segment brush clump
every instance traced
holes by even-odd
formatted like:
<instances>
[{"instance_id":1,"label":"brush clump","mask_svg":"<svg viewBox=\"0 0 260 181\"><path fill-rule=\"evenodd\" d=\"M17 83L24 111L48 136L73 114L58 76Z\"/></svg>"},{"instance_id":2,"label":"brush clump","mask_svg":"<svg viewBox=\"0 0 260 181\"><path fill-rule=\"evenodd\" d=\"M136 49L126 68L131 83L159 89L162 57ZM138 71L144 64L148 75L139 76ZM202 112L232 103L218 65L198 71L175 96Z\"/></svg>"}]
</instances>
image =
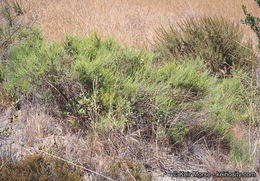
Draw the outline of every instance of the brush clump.
<instances>
[{"instance_id":1,"label":"brush clump","mask_svg":"<svg viewBox=\"0 0 260 181\"><path fill-rule=\"evenodd\" d=\"M210 69L212 74L218 74L223 76L231 74L231 68L242 68L248 71L251 71L252 67L255 66L257 58L253 51L251 42L243 43L243 33L240 31L239 26L222 18L203 17L198 19L194 18L185 19L176 26L171 25L168 29L162 27L157 30L157 40L155 46L155 51L159 53L162 59L170 60L174 59L178 60L182 57L190 57L194 58L199 57L203 59L206 64Z\"/></svg>"},{"instance_id":2,"label":"brush clump","mask_svg":"<svg viewBox=\"0 0 260 181\"><path fill-rule=\"evenodd\" d=\"M34 180L45 181L49 180L66 181L80 181L81 179L80 171L79 170L75 171L72 170L67 162L62 161L55 159L49 158L45 158L41 155L32 155L25 158L25 159L21 161L1 160L0 179L1 180L23 181L30 180Z\"/></svg>"}]
</instances>

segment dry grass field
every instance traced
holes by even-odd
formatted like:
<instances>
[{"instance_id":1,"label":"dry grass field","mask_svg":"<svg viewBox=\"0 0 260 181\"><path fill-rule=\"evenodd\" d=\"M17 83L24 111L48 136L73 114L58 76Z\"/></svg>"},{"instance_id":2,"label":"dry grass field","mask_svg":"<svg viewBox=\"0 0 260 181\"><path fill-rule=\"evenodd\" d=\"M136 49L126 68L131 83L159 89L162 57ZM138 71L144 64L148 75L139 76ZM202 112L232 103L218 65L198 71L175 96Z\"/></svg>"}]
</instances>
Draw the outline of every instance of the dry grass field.
<instances>
[{"instance_id":1,"label":"dry grass field","mask_svg":"<svg viewBox=\"0 0 260 181\"><path fill-rule=\"evenodd\" d=\"M65 33L86 34L95 31L104 36L111 35L117 38L125 44L133 44L136 46L146 46L154 37L156 28L161 25L166 25L176 23L185 17L194 16L198 17L203 15L214 16L221 16L231 20L236 23L240 23L241 18L245 18L241 8L242 4L245 4L250 12L255 15L259 16L260 13L254 1L242 0L97 0L93 1L89 0L24 0L21 1L23 5L28 11L29 17L33 16L38 18L37 24L44 30L47 39L61 39ZM250 29L244 25L241 25L247 37L252 39L257 42L255 35Z\"/></svg>"}]
</instances>

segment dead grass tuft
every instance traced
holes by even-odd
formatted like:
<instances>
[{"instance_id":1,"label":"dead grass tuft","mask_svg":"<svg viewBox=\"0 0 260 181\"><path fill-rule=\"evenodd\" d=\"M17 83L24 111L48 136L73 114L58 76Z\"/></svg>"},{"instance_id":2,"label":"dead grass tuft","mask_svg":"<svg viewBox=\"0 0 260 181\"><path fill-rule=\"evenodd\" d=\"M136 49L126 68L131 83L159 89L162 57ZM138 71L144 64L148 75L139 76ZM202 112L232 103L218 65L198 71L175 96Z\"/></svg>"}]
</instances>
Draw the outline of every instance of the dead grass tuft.
<instances>
[{"instance_id":1,"label":"dead grass tuft","mask_svg":"<svg viewBox=\"0 0 260 181\"><path fill-rule=\"evenodd\" d=\"M161 178L163 171L167 170L206 171L212 172L225 170L230 171L234 170L225 151L230 148L224 148L225 140L212 131L198 126L190 130L178 152L176 152L176 146L170 147L166 140L161 140L157 136L153 143L142 138L141 130L122 132L120 130L110 129L103 131L89 131L84 137L80 130L72 134L68 125L60 120L54 118L42 109L35 107L22 107L20 112L14 109L7 111L1 115L0 123L2 128L9 128L1 132L0 136L3 141L0 147L1 157L8 157L12 159L20 159L29 154L36 153L38 149L72 161L89 169L107 176L121 179L128 178L131 180L132 177L137 178L141 177L150 181L151 177L146 171L150 171L157 179ZM252 168L241 167L241 171L257 171L258 167L256 159ZM257 141L258 136L254 136L257 140L252 140L252 149L255 154L260 145ZM84 177L88 180L94 180L98 177L87 172ZM252 134L258 134L256 129ZM13 118L12 124L10 121L12 116Z\"/></svg>"}]
</instances>

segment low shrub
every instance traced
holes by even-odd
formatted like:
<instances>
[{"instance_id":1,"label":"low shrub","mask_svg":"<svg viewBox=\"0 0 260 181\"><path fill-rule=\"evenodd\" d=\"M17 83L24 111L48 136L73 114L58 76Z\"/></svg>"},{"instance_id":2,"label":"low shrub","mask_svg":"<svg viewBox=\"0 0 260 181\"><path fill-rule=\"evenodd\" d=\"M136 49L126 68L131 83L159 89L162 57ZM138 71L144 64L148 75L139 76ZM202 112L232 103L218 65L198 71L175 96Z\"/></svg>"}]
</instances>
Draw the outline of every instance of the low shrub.
<instances>
[{"instance_id":1,"label":"low shrub","mask_svg":"<svg viewBox=\"0 0 260 181\"><path fill-rule=\"evenodd\" d=\"M0 55L4 54L8 49L8 47L12 44L17 41L18 37L20 38L23 37L19 35L21 31L23 31L27 29L30 29L30 27L26 27L24 24L18 23L16 19L20 16L24 14L24 10L21 8L20 4L16 1L12 1L2 0L0 4L1 8L0 13L1 20L0 25Z\"/></svg>"},{"instance_id":2,"label":"low shrub","mask_svg":"<svg viewBox=\"0 0 260 181\"><path fill-rule=\"evenodd\" d=\"M250 114L257 111L257 106L259 99L259 91L255 88L250 86L246 86L242 81L246 76L242 72L238 73L234 73L234 78L224 79L218 82L217 80L212 80L216 85L212 86L209 92L206 104L205 103L207 109L210 113L212 118L211 122L215 125L217 129L221 130L222 133L227 134L230 127L233 123L239 122L247 124L254 124L256 125L260 123L255 121L257 115Z\"/></svg>"},{"instance_id":3,"label":"low shrub","mask_svg":"<svg viewBox=\"0 0 260 181\"><path fill-rule=\"evenodd\" d=\"M232 139L230 132L232 125L237 122L245 124L258 125L257 116L257 110L259 98L259 93L250 84L250 74L239 70L239 66L249 67L249 63L244 61L246 56L254 57L247 48L243 49L235 43L241 40L238 30L223 20L215 20L206 18L201 20L197 25L193 20L190 28L186 24L182 25L182 32L172 29L169 33L164 30L157 48L159 55L144 51L121 47L118 42L110 38L102 39L95 33L87 37L69 36L61 43L45 41L39 31L35 30L27 31L27 38L10 47L8 63L0 64L5 69L0 69L3 73L2 79L5 92L14 98L18 98L23 95L31 95L47 102L51 105L59 105L62 112L72 115L71 125L76 128L78 123L84 127L93 128L94 131L114 128L126 131L142 130L142 138L150 140L158 131L174 143L180 143L190 130L189 118L193 121L192 116L194 109L198 115L202 112L209 113L208 121L219 133ZM210 72L218 73L234 64L237 68L228 70L232 76L219 79L215 76L210 76ZM165 61L157 61L164 57ZM217 29L213 29L216 24Z\"/></svg>"},{"instance_id":4,"label":"low shrub","mask_svg":"<svg viewBox=\"0 0 260 181\"><path fill-rule=\"evenodd\" d=\"M242 127L249 129L253 126L258 127L260 122L258 118L259 116L259 107L260 97L259 90L252 83L252 79L248 75L242 71L233 72L233 77L220 80L213 78L211 79L208 93L207 97L203 101L204 109L209 113L209 117L207 123L208 126L212 127L227 139L230 143L230 153L232 158L236 163L243 162L248 162L251 160L249 158L251 153L249 153L248 144L249 135L247 135L248 130L243 130L244 132L238 131L233 131L237 125L245 125Z\"/></svg>"},{"instance_id":5,"label":"low shrub","mask_svg":"<svg viewBox=\"0 0 260 181\"><path fill-rule=\"evenodd\" d=\"M40 155L33 155L27 157L23 160L22 161L18 161L2 160L1 163L0 176L0 180L24 181L31 180L48 181L46 180L68 181L77 181L81 180L80 171L71 169L68 163L56 159L46 158Z\"/></svg>"},{"instance_id":6,"label":"low shrub","mask_svg":"<svg viewBox=\"0 0 260 181\"><path fill-rule=\"evenodd\" d=\"M6 64L8 60L8 56L10 47L15 44L20 42L21 40L26 39L28 35L32 30L33 29L30 25L31 22L27 23L29 24L22 23L17 20L20 16L24 14L24 10L23 10L18 2L19 1L12 1L2 0L0 4L0 19L1 17L0 24L0 85L5 78Z\"/></svg>"},{"instance_id":7,"label":"low shrub","mask_svg":"<svg viewBox=\"0 0 260 181\"><path fill-rule=\"evenodd\" d=\"M64 105L72 95L74 86L71 86L69 79L69 73L70 63L69 58L66 53L63 47L56 43L48 43L44 41L39 31L35 30L29 34L26 40L21 41L18 45L15 45L10 48L8 63L7 61L6 66L5 77L6 81L5 92L10 95L15 99L22 95L26 95L31 94L39 100L48 100L56 101L57 104L64 107Z\"/></svg>"},{"instance_id":8,"label":"low shrub","mask_svg":"<svg viewBox=\"0 0 260 181\"><path fill-rule=\"evenodd\" d=\"M129 102L133 103L137 88L135 84L144 69L145 62L150 61L151 57L148 53L128 48L122 48L115 40L108 38L103 40L94 33L88 37L68 36L65 41L61 43L49 42L44 41L40 32L34 29L27 38L16 45L14 45L10 48L9 59L5 66L5 93L16 99L22 95L32 95L38 99L48 103L52 102L52 105L58 105L62 111L82 117L90 117L89 113L94 111L95 116L106 116L108 112L117 112L123 108L123 112L127 111Z\"/></svg>"},{"instance_id":9,"label":"low shrub","mask_svg":"<svg viewBox=\"0 0 260 181\"><path fill-rule=\"evenodd\" d=\"M176 26L171 25L169 29L161 28L157 29L157 40L155 44L155 51L159 53L162 58L168 60L174 59L178 60L182 57L189 57L194 58L198 57L202 58L210 69L212 74L218 74L222 76L230 75L232 68L236 68L238 67L243 68L248 71L252 71L252 66L256 64L256 56L252 50L252 45L249 43L242 43L243 35L238 26L222 18L218 18L202 17L204 18L197 19L193 18L184 20Z\"/></svg>"},{"instance_id":10,"label":"low shrub","mask_svg":"<svg viewBox=\"0 0 260 181\"><path fill-rule=\"evenodd\" d=\"M178 125L181 123L175 120L177 114L181 111L185 111L187 105L191 103L195 104L193 100L202 99L207 93L209 75L207 70L203 70L203 61L199 59L193 61L181 61L181 63L169 62L162 62L153 67L147 66L147 68L144 72L142 78L138 81L142 83L138 86L138 90L136 98L136 103L132 106L134 115L139 119L139 124L144 130L145 126L141 126L143 122L151 128L154 126L160 128L160 130L170 137L174 142L180 142L185 134L180 133ZM184 131L186 126L184 123L183 127ZM151 133L153 131L147 131ZM177 125L177 129L175 129Z\"/></svg>"}]
</instances>

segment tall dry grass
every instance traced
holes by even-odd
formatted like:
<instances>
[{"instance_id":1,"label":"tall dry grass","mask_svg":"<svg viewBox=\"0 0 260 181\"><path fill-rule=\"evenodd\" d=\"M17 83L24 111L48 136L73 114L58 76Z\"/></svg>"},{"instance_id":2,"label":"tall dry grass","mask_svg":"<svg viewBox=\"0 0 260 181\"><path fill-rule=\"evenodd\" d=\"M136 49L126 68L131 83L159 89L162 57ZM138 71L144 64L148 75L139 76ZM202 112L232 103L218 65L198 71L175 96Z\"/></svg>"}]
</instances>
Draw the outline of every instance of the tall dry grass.
<instances>
[{"instance_id":1,"label":"tall dry grass","mask_svg":"<svg viewBox=\"0 0 260 181\"><path fill-rule=\"evenodd\" d=\"M96 31L104 36L109 35L115 36L125 44L134 44L137 46L147 45L149 41L151 41L154 36L154 29L161 25L166 25L170 23L175 23L179 21L184 17L191 16L200 16L204 15L215 16L221 16L235 22L240 23L240 19L244 17L241 7L244 3L250 12L256 16L260 16L260 13L258 8L253 0L184 0L100 0L96 0L94 1L88 0L23 0L22 3L25 8L28 9L29 18L32 15L38 17L38 24L43 29L45 34L48 39L60 39L66 33L88 34L91 32ZM256 45L257 40L254 34L249 28L244 25L241 25L245 32L247 38L253 38Z\"/></svg>"}]
</instances>

